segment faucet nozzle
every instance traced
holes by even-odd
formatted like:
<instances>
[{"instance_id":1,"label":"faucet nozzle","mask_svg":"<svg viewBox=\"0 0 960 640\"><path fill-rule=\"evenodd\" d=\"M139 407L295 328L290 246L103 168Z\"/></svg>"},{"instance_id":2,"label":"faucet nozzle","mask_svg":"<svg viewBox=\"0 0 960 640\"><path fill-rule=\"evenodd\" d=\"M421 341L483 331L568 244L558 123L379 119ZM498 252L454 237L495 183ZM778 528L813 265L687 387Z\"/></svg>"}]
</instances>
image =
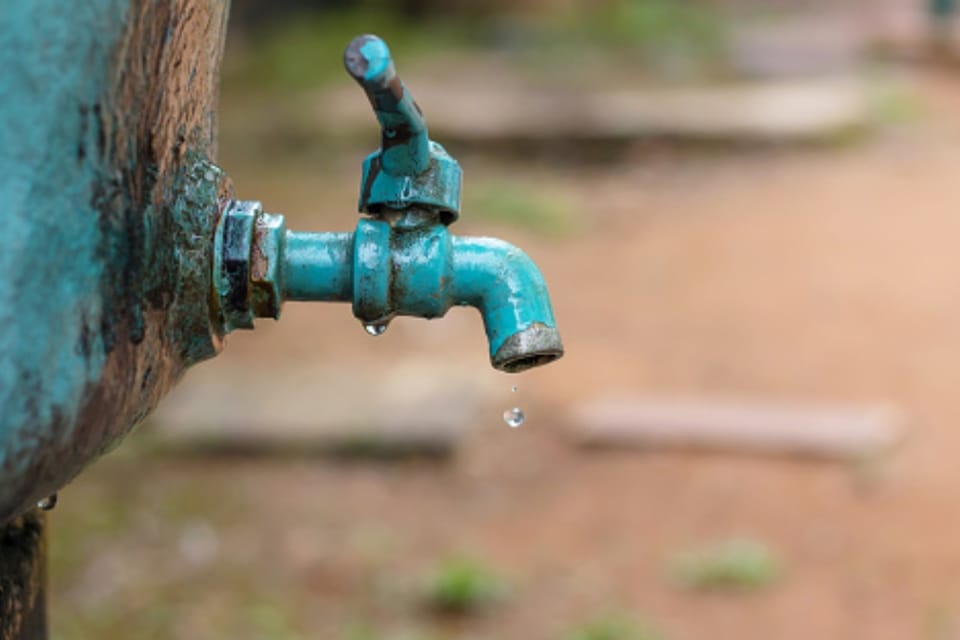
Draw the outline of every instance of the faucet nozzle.
<instances>
[{"instance_id":1,"label":"faucet nozzle","mask_svg":"<svg viewBox=\"0 0 960 640\"><path fill-rule=\"evenodd\" d=\"M509 373L516 373L553 362L561 357L564 352L558 329L540 323L536 323L510 336L491 357L491 362L494 368Z\"/></svg>"}]
</instances>

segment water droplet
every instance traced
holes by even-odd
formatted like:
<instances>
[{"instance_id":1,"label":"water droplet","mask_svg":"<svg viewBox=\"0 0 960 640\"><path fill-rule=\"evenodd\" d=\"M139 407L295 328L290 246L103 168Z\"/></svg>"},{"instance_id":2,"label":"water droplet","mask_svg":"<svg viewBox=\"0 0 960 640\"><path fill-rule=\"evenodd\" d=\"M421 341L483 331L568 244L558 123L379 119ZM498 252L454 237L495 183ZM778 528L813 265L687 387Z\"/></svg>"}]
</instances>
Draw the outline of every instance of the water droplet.
<instances>
[{"instance_id":1,"label":"water droplet","mask_svg":"<svg viewBox=\"0 0 960 640\"><path fill-rule=\"evenodd\" d=\"M388 326L387 323L367 323L369 324L364 324L364 328L367 333L372 336L379 336L386 332Z\"/></svg>"},{"instance_id":2,"label":"water droplet","mask_svg":"<svg viewBox=\"0 0 960 640\"><path fill-rule=\"evenodd\" d=\"M503 416L504 421L509 427L516 428L523 424L525 420L525 414L519 407L515 407L504 411Z\"/></svg>"},{"instance_id":3,"label":"water droplet","mask_svg":"<svg viewBox=\"0 0 960 640\"><path fill-rule=\"evenodd\" d=\"M44 511L51 511L56 505L58 501L58 495L55 493L41 500L37 504L38 508Z\"/></svg>"},{"instance_id":4,"label":"water droplet","mask_svg":"<svg viewBox=\"0 0 960 640\"><path fill-rule=\"evenodd\" d=\"M511 391L514 393L518 392L519 388L517 385L513 385Z\"/></svg>"}]
</instances>

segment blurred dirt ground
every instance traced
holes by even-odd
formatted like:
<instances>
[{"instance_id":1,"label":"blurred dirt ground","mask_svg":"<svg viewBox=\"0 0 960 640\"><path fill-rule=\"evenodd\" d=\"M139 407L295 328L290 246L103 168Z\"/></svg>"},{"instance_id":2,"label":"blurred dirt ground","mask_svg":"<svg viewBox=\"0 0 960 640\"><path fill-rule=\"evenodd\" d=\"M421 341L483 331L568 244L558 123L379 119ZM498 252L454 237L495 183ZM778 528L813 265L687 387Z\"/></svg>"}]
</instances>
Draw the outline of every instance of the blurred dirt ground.
<instances>
[{"instance_id":1,"label":"blurred dirt ground","mask_svg":"<svg viewBox=\"0 0 960 640\"><path fill-rule=\"evenodd\" d=\"M457 232L504 236L528 250L548 278L568 354L557 364L514 378L490 371L479 317L464 309L439 322L400 319L380 339L367 336L343 305L287 305L282 322L231 337L226 353L186 377L219 376L258 380L269 395L270 372L302 360L336 363L374 376L397 362L458 363L475 372L478 386L503 389L453 458L446 460L367 461L326 458L174 458L149 454L136 435L65 489L51 519L53 629L55 638L234 638L564 640L590 617L626 615L649 621L667 639L943 639L960 637L960 258L960 80L932 73L915 78L924 115L870 139L839 146L694 151L644 145L614 164L585 166L549 158L500 160L462 154L467 185L521 183L569 202L574 215L552 234L466 210ZM887 458L846 465L742 456L581 450L572 445L564 430L572 403L622 391L748 396L792 401L893 402L911 415L910 441ZM225 138L223 161L244 197L260 199L299 228L352 228L359 152L320 162L262 163L232 152ZM701 593L680 588L669 578L669 559L677 552L735 536L764 542L783 564L781 580L762 589ZM424 608L424 580L453 555L474 558L507 585L498 599L476 613L439 616ZM530 417L519 430L505 427L499 412L517 401ZM324 390L303 379L301 393L324 413ZM378 403L358 379L350 402Z\"/></svg>"}]
</instances>

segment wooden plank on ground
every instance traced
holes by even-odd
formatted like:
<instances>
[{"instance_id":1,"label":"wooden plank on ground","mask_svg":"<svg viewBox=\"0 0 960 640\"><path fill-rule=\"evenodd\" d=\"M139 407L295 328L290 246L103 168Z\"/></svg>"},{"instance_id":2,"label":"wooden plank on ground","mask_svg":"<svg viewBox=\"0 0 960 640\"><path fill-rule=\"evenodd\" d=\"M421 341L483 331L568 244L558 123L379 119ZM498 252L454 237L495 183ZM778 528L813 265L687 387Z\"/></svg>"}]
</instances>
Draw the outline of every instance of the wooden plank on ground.
<instances>
[{"instance_id":1,"label":"wooden plank on ground","mask_svg":"<svg viewBox=\"0 0 960 640\"><path fill-rule=\"evenodd\" d=\"M687 398L622 397L593 400L575 407L571 414L572 433L580 444L592 446L699 449L761 454L793 455L845 459L867 457L887 451L901 440L905 427L905 418L901 411L889 406L846 406L807 404L778 404L760 401Z\"/></svg>"}]
</instances>

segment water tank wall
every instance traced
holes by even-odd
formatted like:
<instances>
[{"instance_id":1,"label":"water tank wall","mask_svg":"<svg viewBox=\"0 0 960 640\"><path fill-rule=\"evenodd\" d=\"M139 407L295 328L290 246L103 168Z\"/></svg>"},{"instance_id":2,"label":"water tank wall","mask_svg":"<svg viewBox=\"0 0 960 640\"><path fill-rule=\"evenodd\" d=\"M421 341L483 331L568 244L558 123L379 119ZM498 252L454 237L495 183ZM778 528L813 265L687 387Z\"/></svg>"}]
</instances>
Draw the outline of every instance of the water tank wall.
<instances>
[{"instance_id":1,"label":"water tank wall","mask_svg":"<svg viewBox=\"0 0 960 640\"><path fill-rule=\"evenodd\" d=\"M217 353L221 333L210 304L210 238L230 186L214 164L216 99L228 0L0 0L0 165L0 199L3 203L4 234L0 235L0 271L6 278L0 289L0 524L7 521L70 480L87 463L112 446L154 407L187 366Z\"/></svg>"}]
</instances>

